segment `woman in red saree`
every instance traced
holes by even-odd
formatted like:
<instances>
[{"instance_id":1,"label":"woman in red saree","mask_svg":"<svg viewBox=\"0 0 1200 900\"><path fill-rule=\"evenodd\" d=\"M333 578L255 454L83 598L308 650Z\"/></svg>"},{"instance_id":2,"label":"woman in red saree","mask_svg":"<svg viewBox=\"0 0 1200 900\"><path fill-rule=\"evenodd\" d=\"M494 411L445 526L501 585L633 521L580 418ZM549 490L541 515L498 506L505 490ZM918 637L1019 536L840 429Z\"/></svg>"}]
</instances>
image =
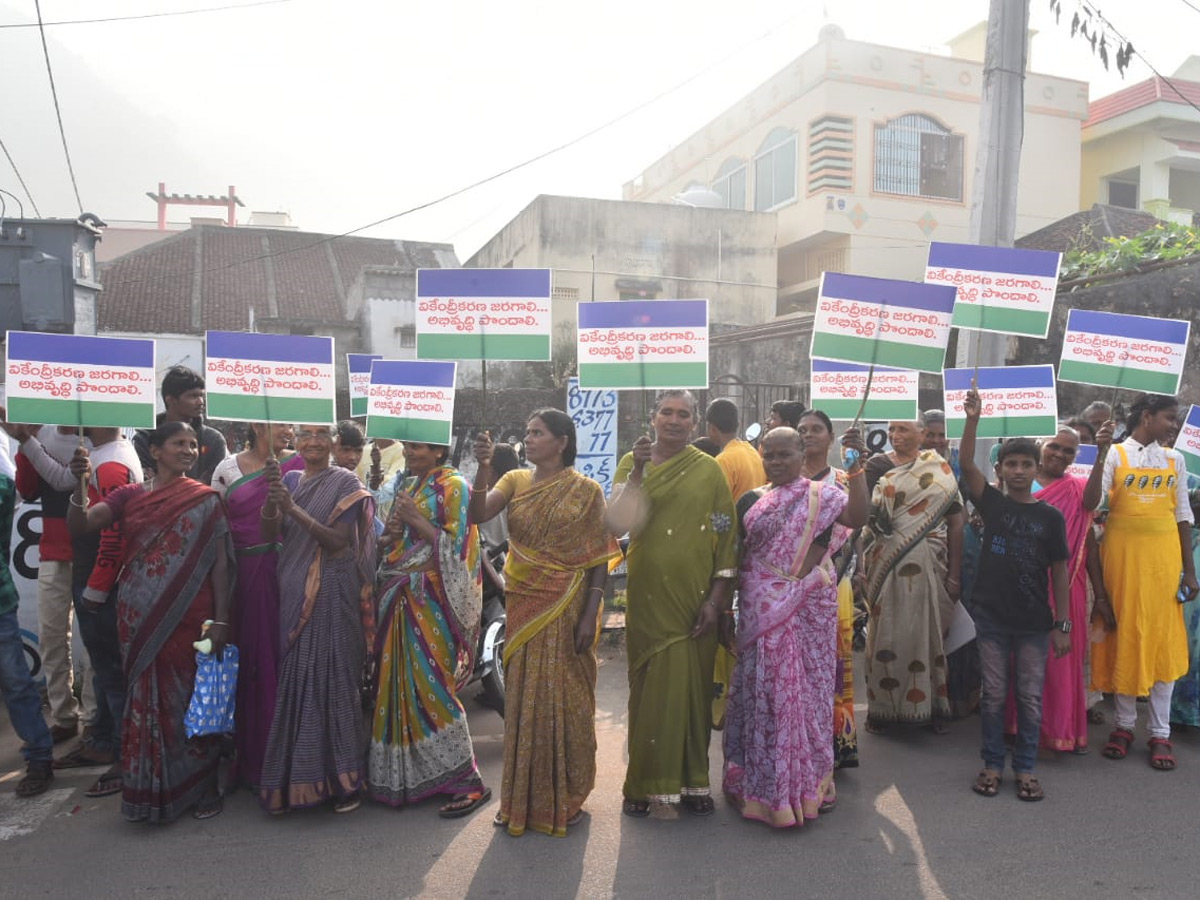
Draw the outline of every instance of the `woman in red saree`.
<instances>
[{"instance_id":1,"label":"woman in red saree","mask_svg":"<svg viewBox=\"0 0 1200 900\"><path fill-rule=\"evenodd\" d=\"M508 635L503 657L506 685L504 767L497 824L516 837L528 829L562 838L583 817L582 805L594 786L596 769L595 694L600 607L609 559L616 555L616 546L605 526L605 499L600 485L575 470L576 434L573 421L564 411L547 408L532 413L525 436L526 453L535 470L519 468L505 474L489 492L492 442L486 434L476 439L475 452L479 464L472 499L472 516L482 523L507 508L510 546L505 568Z\"/></svg>"},{"instance_id":2,"label":"woman in red saree","mask_svg":"<svg viewBox=\"0 0 1200 900\"><path fill-rule=\"evenodd\" d=\"M214 652L220 656L229 637L233 549L224 508L216 491L185 476L199 456L196 434L185 422L168 422L150 436L150 451L156 462L156 475L145 484L121 486L92 508L77 486L67 518L73 533L97 532L117 521L121 523L125 546L117 597L118 629L128 686L122 730L122 814L130 821L168 822L193 806L196 818L208 818L222 811L217 778L220 745L215 737L186 738L184 719L194 686L196 663L193 642L199 638L206 620L214 620L209 630ZM90 464L82 447L70 466L76 475L90 475Z\"/></svg>"}]
</instances>

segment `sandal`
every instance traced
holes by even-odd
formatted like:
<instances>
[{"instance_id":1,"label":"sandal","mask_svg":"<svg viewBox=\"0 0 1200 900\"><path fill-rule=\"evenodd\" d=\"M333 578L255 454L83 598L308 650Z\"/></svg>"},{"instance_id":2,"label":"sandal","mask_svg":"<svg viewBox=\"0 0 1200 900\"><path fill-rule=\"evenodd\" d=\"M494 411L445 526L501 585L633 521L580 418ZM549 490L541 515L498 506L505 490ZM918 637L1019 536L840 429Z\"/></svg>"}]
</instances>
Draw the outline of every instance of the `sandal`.
<instances>
[{"instance_id":1,"label":"sandal","mask_svg":"<svg viewBox=\"0 0 1200 900\"><path fill-rule=\"evenodd\" d=\"M453 795L450 802L439 809L439 817L450 819L463 817L472 813L488 802L492 795L491 789L485 787L477 791Z\"/></svg>"},{"instance_id":2,"label":"sandal","mask_svg":"<svg viewBox=\"0 0 1200 900\"><path fill-rule=\"evenodd\" d=\"M215 817L223 811L223 800L220 794L213 796L207 796L201 799L193 811L193 817L198 820L203 820Z\"/></svg>"},{"instance_id":3,"label":"sandal","mask_svg":"<svg viewBox=\"0 0 1200 900\"><path fill-rule=\"evenodd\" d=\"M1153 737L1149 739L1148 744L1150 751L1150 767L1156 770L1163 771L1174 770L1177 766L1177 762L1173 752L1173 745L1169 739Z\"/></svg>"},{"instance_id":4,"label":"sandal","mask_svg":"<svg viewBox=\"0 0 1200 900\"><path fill-rule=\"evenodd\" d=\"M836 807L837 803L837 797L833 796L825 799L820 804L818 808L818 814L826 814L833 811Z\"/></svg>"},{"instance_id":5,"label":"sandal","mask_svg":"<svg viewBox=\"0 0 1200 900\"><path fill-rule=\"evenodd\" d=\"M1043 800L1045 795L1040 783L1037 778L1031 776L1022 780L1020 777L1017 778L1016 787L1017 796L1019 800L1027 802L1035 802Z\"/></svg>"},{"instance_id":6,"label":"sandal","mask_svg":"<svg viewBox=\"0 0 1200 900\"><path fill-rule=\"evenodd\" d=\"M1126 757L1134 739L1134 735L1131 730L1118 727L1111 732L1108 741L1101 750L1102 755L1109 759L1120 760Z\"/></svg>"},{"instance_id":7,"label":"sandal","mask_svg":"<svg viewBox=\"0 0 1200 900\"><path fill-rule=\"evenodd\" d=\"M333 812L339 814L348 813L357 809L361 804L361 797L357 792L349 796L344 797L336 801L333 805Z\"/></svg>"},{"instance_id":8,"label":"sandal","mask_svg":"<svg viewBox=\"0 0 1200 900\"><path fill-rule=\"evenodd\" d=\"M931 719L930 725L930 729L933 734L941 736L949 734L950 730L949 726L945 720L940 718Z\"/></svg>"},{"instance_id":9,"label":"sandal","mask_svg":"<svg viewBox=\"0 0 1200 900\"><path fill-rule=\"evenodd\" d=\"M502 812L497 812L494 817L492 823L494 827L506 827L508 824L508 819L504 816Z\"/></svg>"},{"instance_id":10,"label":"sandal","mask_svg":"<svg viewBox=\"0 0 1200 900\"><path fill-rule=\"evenodd\" d=\"M646 801L640 801L625 799L623 802L622 810L625 815L636 818L644 818L650 816L650 804Z\"/></svg>"},{"instance_id":11,"label":"sandal","mask_svg":"<svg viewBox=\"0 0 1200 900\"><path fill-rule=\"evenodd\" d=\"M584 810L580 809L573 816L569 817L566 823L567 827L572 827L578 825L584 818L586 814Z\"/></svg>"},{"instance_id":12,"label":"sandal","mask_svg":"<svg viewBox=\"0 0 1200 900\"><path fill-rule=\"evenodd\" d=\"M53 768L57 770L62 769L103 766L111 766L114 761L114 755L112 751L100 751L89 745L81 744L73 750L61 757L54 759Z\"/></svg>"},{"instance_id":13,"label":"sandal","mask_svg":"<svg viewBox=\"0 0 1200 900\"><path fill-rule=\"evenodd\" d=\"M1002 783L1002 775L998 774L993 774L986 769L980 771L972 787L973 791L981 796L992 798L996 796Z\"/></svg>"},{"instance_id":14,"label":"sandal","mask_svg":"<svg viewBox=\"0 0 1200 900\"><path fill-rule=\"evenodd\" d=\"M715 804L712 797L708 795L689 795L681 798L681 806L693 815L703 817L712 815L715 810Z\"/></svg>"},{"instance_id":15,"label":"sandal","mask_svg":"<svg viewBox=\"0 0 1200 900\"><path fill-rule=\"evenodd\" d=\"M83 793L86 798L100 798L119 793L123 790L123 779L121 769L117 767L109 770L97 778L93 784Z\"/></svg>"},{"instance_id":16,"label":"sandal","mask_svg":"<svg viewBox=\"0 0 1200 900\"><path fill-rule=\"evenodd\" d=\"M872 734L880 735L886 733L887 728L886 724L874 721L868 718L864 725L866 731Z\"/></svg>"},{"instance_id":17,"label":"sandal","mask_svg":"<svg viewBox=\"0 0 1200 900\"><path fill-rule=\"evenodd\" d=\"M54 778L51 760L34 760L27 763L26 776L19 781L15 789L16 796L20 798L27 798L39 795L48 790Z\"/></svg>"}]
</instances>

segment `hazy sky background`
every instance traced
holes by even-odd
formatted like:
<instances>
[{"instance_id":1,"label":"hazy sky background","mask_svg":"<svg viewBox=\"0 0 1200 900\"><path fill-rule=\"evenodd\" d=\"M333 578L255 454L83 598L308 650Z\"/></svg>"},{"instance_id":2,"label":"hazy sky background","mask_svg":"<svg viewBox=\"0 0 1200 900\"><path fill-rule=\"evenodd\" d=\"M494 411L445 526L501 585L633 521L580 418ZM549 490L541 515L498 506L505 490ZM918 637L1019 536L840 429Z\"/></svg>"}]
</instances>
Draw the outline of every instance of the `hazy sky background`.
<instances>
[{"instance_id":1,"label":"hazy sky background","mask_svg":"<svg viewBox=\"0 0 1200 900\"><path fill-rule=\"evenodd\" d=\"M853 39L944 53L946 40L987 17L987 0L724 0L609 0L605 3L469 0L294 0L274 5L201 15L49 28L51 58L84 207L107 220L153 220L156 207L144 194L165 180L169 192L215 195L233 183L250 210L286 210L302 230L339 233L428 201L557 146L700 74L690 84L566 151L467 194L366 232L372 236L453 242L464 261L540 192L619 199L622 184L815 43L821 25L834 21ZM0 29L0 131L44 216L77 214L55 123L37 28ZM1200 47L1200 14L1181 0L1104 0L1102 12L1165 75ZM1090 82L1092 99L1151 76L1138 56L1123 81L1068 32L1075 0L1063 0L1063 22L1056 25L1047 0L1032 0L1033 69ZM224 5L238 0L42 0L46 21ZM33 0L0 0L0 24L34 20ZM23 195L7 163L0 157L0 187ZM179 208L172 218L219 213Z\"/></svg>"}]
</instances>

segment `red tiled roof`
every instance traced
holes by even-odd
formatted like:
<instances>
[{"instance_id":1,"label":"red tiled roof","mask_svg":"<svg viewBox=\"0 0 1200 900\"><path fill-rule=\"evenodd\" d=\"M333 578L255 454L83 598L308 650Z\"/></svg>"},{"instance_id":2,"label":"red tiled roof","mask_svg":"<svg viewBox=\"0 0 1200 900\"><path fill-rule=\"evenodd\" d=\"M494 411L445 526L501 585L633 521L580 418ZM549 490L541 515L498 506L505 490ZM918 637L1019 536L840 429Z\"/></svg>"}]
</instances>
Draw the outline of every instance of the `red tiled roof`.
<instances>
[{"instance_id":1,"label":"red tiled roof","mask_svg":"<svg viewBox=\"0 0 1200 900\"><path fill-rule=\"evenodd\" d=\"M413 271L419 267L438 267L447 256L454 259L451 245L359 237L337 237L313 233L265 229L196 226L113 260L101 269L100 279L105 288L98 298L98 323L100 330L154 333L192 333L207 330L239 330L247 327L249 307L261 318L269 317L268 285L273 281L279 319L318 322L345 322L345 293L366 266ZM200 328L192 327L192 307L199 279Z\"/></svg>"},{"instance_id":2,"label":"red tiled roof","mask_svg":"<svg viewBox=\"0 0 1200 900\"><path fill-rule=\"evenodd\" d=\"M1169 84L1163 79L1156 76L1089 103L1088 117L1082 126L1085 128L1159 101L1188 105L1188 101L1200 106L1200 82L1172 79ZM1180 92L1185 96L1186 100L1180 97Z\"/></svg>"}]
</instances>

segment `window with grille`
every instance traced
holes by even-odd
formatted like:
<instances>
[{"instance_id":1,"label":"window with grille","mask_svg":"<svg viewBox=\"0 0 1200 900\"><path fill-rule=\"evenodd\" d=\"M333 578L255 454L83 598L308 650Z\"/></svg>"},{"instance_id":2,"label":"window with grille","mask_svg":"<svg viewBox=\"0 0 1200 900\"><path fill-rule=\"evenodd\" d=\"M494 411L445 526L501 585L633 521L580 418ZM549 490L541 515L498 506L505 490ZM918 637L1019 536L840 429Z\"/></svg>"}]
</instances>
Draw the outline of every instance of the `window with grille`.
<instances>
[{"instance_id":1,"label":"window with grille","mask_svg":"<svg viewBox=\"0 0 1200 900\"><path fill-rule=\"evenodd\" d=\"M908 114L875 126L874 189L878 192L925 198L962 201L963 193L963 136L955 134L930 117L919 114Z\"/></svg>"},{"instance_id":2,"label":"window with grille","mask_svg":"<svg viewBox=\"0 0 1200 900\"><path fill-rule=\"evenodd\" d=\"M719 168L711 189L721 196L724 208L742 210L746 209L747 177L747 166L743 160L736 158L729 158Z\"/></svg>"},{"instance_id":3,"label":"window with grille","mask_svg":"<svg viewBox=\"0 0 1200 900\"><path fill-rule=\"evenodd\" d=\"M754 159L755 184L754 189L754 209L758 211L768 211L796 200L797 164L797 144L795 132L778 127L771 132L761 146Z\"/></svg>"},{"instance_id":4,"label":"window with grille","mask_svg":"<svg viewBox=\"0 0 1200 900\"><path fill-rule=\"evenodd\" d=\"M416 338L415 325L403 325L395 328L394 332L397 343L400 348L415 348L416 344Z\"/></svg>"}]
</instances>

